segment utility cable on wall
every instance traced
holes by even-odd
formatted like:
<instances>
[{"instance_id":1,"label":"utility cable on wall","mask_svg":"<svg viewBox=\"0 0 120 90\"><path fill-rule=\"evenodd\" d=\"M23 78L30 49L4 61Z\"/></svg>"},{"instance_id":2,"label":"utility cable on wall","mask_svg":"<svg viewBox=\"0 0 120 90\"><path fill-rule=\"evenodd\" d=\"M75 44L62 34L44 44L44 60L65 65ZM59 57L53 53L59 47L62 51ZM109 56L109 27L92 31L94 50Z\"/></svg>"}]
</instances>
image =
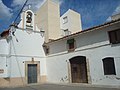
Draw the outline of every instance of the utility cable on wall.
<instances>
[{"instance_id":1,"label":"utility cable on wall","mask_svg":"<svg viewBox=\"0 0 120 90\"><path fill-rule=\"evenodd\" d=\"M15 24L18 18L25 6L28 1L29 0L26 0L20 11L15 19L13 24Z\"/></svg>"},{"instance_id":2,"label":"utility cable on wall","mask_svg":"<svg viewBox=\"0 0 120 90\"><path fill-rule=\"evenodd\" d=\"M29 0L26 0L21 9L20 10L20 11L17 15L15 19L12 24L13 25L10 25L9 29L13 29L10 31L12 31L12 35L15 36L17 43L18 41L18 40L15 35L14 33L15 33L14 27L15 29L17 27L17 23L16 22L19 17L21 13L28 1ZM12 44L14 53L15 55L15 59L17 63L19 72L20 74L23 85L24 85L24 80L22 76L22 72L20 67L18 59L16 55L17 55L16 51L13 40L10 42ZM12 66L12 61L10 57L10 67L9 71L10 69L9 73L9 77L11 77L11 72L12 68L11 64ZM11 55L11 50L10 52L9 54ZM11 45L10 44L10 49L11 49ZM11 80L10 81L11 83Z\"/></svg>"}]
</instances>

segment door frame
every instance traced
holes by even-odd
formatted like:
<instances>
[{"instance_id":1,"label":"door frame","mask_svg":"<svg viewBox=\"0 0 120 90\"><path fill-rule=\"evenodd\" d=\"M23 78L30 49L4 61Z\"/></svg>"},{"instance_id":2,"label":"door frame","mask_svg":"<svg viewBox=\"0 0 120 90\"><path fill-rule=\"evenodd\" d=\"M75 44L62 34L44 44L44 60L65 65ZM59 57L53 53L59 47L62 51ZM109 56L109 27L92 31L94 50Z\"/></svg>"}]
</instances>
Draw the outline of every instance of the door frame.
<instances>
[{"instance_id":1,"label":"door frame","mask_svg":"<svg viewBox=\"0 0 120 90\"><path fill-rule=\"evenodd\" d=\"M26 84L28 84L28 64L37 64L37 83L41 82L40 81L40 61L25 61L25 76Z\"/></svg>"},{"instance_id":2,"label":"door frame","mask_svg":"<svg viewBox=\"0 0 120 90\"><path fill-rule=\"evenodd\" d=\"M88 83L85 84L91 84L92 83L91 79L90 72L89 60L90 59L86 58L86 65L87 73L87 77ZM70 59L75 58L73 57L69 59L67 63L69 64L67 64L68 66L68 75L69 83L72 83L72 77L71 70L71 66ZM79 57L77 56L76 56L74 57Z\"/></svg>"}]
</instances>

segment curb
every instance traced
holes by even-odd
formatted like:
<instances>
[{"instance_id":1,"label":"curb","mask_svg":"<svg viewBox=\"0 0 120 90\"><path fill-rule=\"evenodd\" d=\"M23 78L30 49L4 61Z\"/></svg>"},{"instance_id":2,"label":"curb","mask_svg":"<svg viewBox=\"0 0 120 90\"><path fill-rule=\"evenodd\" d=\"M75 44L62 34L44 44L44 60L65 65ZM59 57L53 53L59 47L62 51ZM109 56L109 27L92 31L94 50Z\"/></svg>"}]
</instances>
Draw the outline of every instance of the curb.
<instances>
[{"instance_id":1,"label":"curb","mask_svg":"<svg viewBox=\"0 0 120 90\"><path fill-rule=\"evenodd\" d=\"M93 87L98 88L111 88L120 89L120 86L114 85L101 85L93 84L95 85L89 84L85 84L71 83L46 83L42 85L57 85L66 86L70 86L75 87L73 86L82 87L92 87L95 88Z\"/></svg>"}]
</instances>

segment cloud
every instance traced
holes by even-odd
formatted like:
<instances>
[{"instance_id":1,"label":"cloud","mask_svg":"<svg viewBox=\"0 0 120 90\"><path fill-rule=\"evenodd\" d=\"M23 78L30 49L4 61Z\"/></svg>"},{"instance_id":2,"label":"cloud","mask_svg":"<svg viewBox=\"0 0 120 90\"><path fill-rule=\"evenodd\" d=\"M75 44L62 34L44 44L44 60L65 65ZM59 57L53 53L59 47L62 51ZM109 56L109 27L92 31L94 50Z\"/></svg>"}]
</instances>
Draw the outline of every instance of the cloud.
<instances>
[{"instance_id":1,"label":"cloud","mask_svg":"<svg viewBox=\"0 0 120 90\"><path fill-rule=\"evenodd\" d=\"M34 0L36 1L32 0L28 0L28 2L27 3L25 9L27 6L27 5L31 5L32 7L33 12L35 9L35 11L46 1L44 0ZM20 6L22 9L23 4L27 1L25 0L13 0L13 2L11 6L14 7L18 8L15 10L20 9Z\"/></svg>"},{"instance_id":2,"label":"cloud","mask_svg":"<svg viewBox=\"0 0 120 90\"><path fill-rule=\"evenodd\" d=\"M19 6L23 5L26 0L13 0L12 6L16 6L21 5Z\"/></svg>"},{"instance_id":3,"label":"cloud","mask_svg":"<svg viewBox=\"0 0 120 90\"><path fill-rule=\"evenodd\" d=\"M30 5L32 6L32 10L35 11L36 11L44 4L46 0L34 0L36 1L32 0L28 0L27 4L26 6L27 8L27 5ZM11 6L13 7L17 7L19 9L22 5L23 7L23 3L24 4L26 0L13 0L13 2ZM50 0L56 3L59 3L61 5L63 1L64 0Z\"/></svg>"},{"instance_id":4,"label":"cloud","mask_svg":"<svg viewBox=\"0 0 120 90\"><path fill-rule=\"evenodd\" d=\"M109 16L106 21L108 22L112 20L111 17L112 16Z\"/></svg>"},{"instance_id":5,"label":"cloud","mask_svg":"<svg viewBox=\"0 0 120 90\"><path fill-rule=\"evenodd\" d=\"M120 13L120 6L119 4L113 12L112 15L115 15ZM109 16L106 21L108 22L112 20L111 16Z\"/></svg>"},{"instance_id":6,"label":"cloud","mask_svg":"<svg viewBox=\"0 0 120 90\"><path fill-rule=\"evenodd\" d=\"M13 13L12 14L12 9L8 8L6 5L5 6L1 0L0 3L0 20L5 20L5 21L10 19L12 17Z\"/></svg>"},{"instance_id":7,"label":"cloud","mask_svg":"<svg viewBox=\"0 0 120 90\"><path fill-rule=\"evenodd\" d=\"M113 13L113 15L120 13L120 5L118 5Z\"/></svg>"}]
</instances>

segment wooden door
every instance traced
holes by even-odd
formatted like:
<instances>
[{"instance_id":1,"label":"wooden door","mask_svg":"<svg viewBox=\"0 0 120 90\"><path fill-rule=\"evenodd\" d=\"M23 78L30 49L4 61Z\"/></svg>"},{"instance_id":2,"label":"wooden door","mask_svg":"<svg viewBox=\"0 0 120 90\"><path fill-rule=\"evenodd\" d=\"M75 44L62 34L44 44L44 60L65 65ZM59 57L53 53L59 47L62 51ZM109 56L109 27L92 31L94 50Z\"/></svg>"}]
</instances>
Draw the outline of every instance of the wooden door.
<instances>
[{"instance_id":1,"label":"wooden door","mask_svg":"<svg viewBox=\"0 0 120 90\"><path fill-rule=\"evenodd\" d=\"M75 83L80 83L80 68L79 70L80 66L79 64L71 64L71 71L72 75L71 73L72 77L72 82Z\"/></svg>"},{"instance_id":2,"label":"wooden door","mask_svg":"<svg viewBox=\"0 0 120 90\"><path fill-rule=\"evenodd\" d=\"M73 60L71 60L70 64L71 62L71 78L72 76L71 80L72 78L72 83L88 83L87 74L86 60L84 60L80 58L73 58Z\"/></svg>"}]
</instances>

